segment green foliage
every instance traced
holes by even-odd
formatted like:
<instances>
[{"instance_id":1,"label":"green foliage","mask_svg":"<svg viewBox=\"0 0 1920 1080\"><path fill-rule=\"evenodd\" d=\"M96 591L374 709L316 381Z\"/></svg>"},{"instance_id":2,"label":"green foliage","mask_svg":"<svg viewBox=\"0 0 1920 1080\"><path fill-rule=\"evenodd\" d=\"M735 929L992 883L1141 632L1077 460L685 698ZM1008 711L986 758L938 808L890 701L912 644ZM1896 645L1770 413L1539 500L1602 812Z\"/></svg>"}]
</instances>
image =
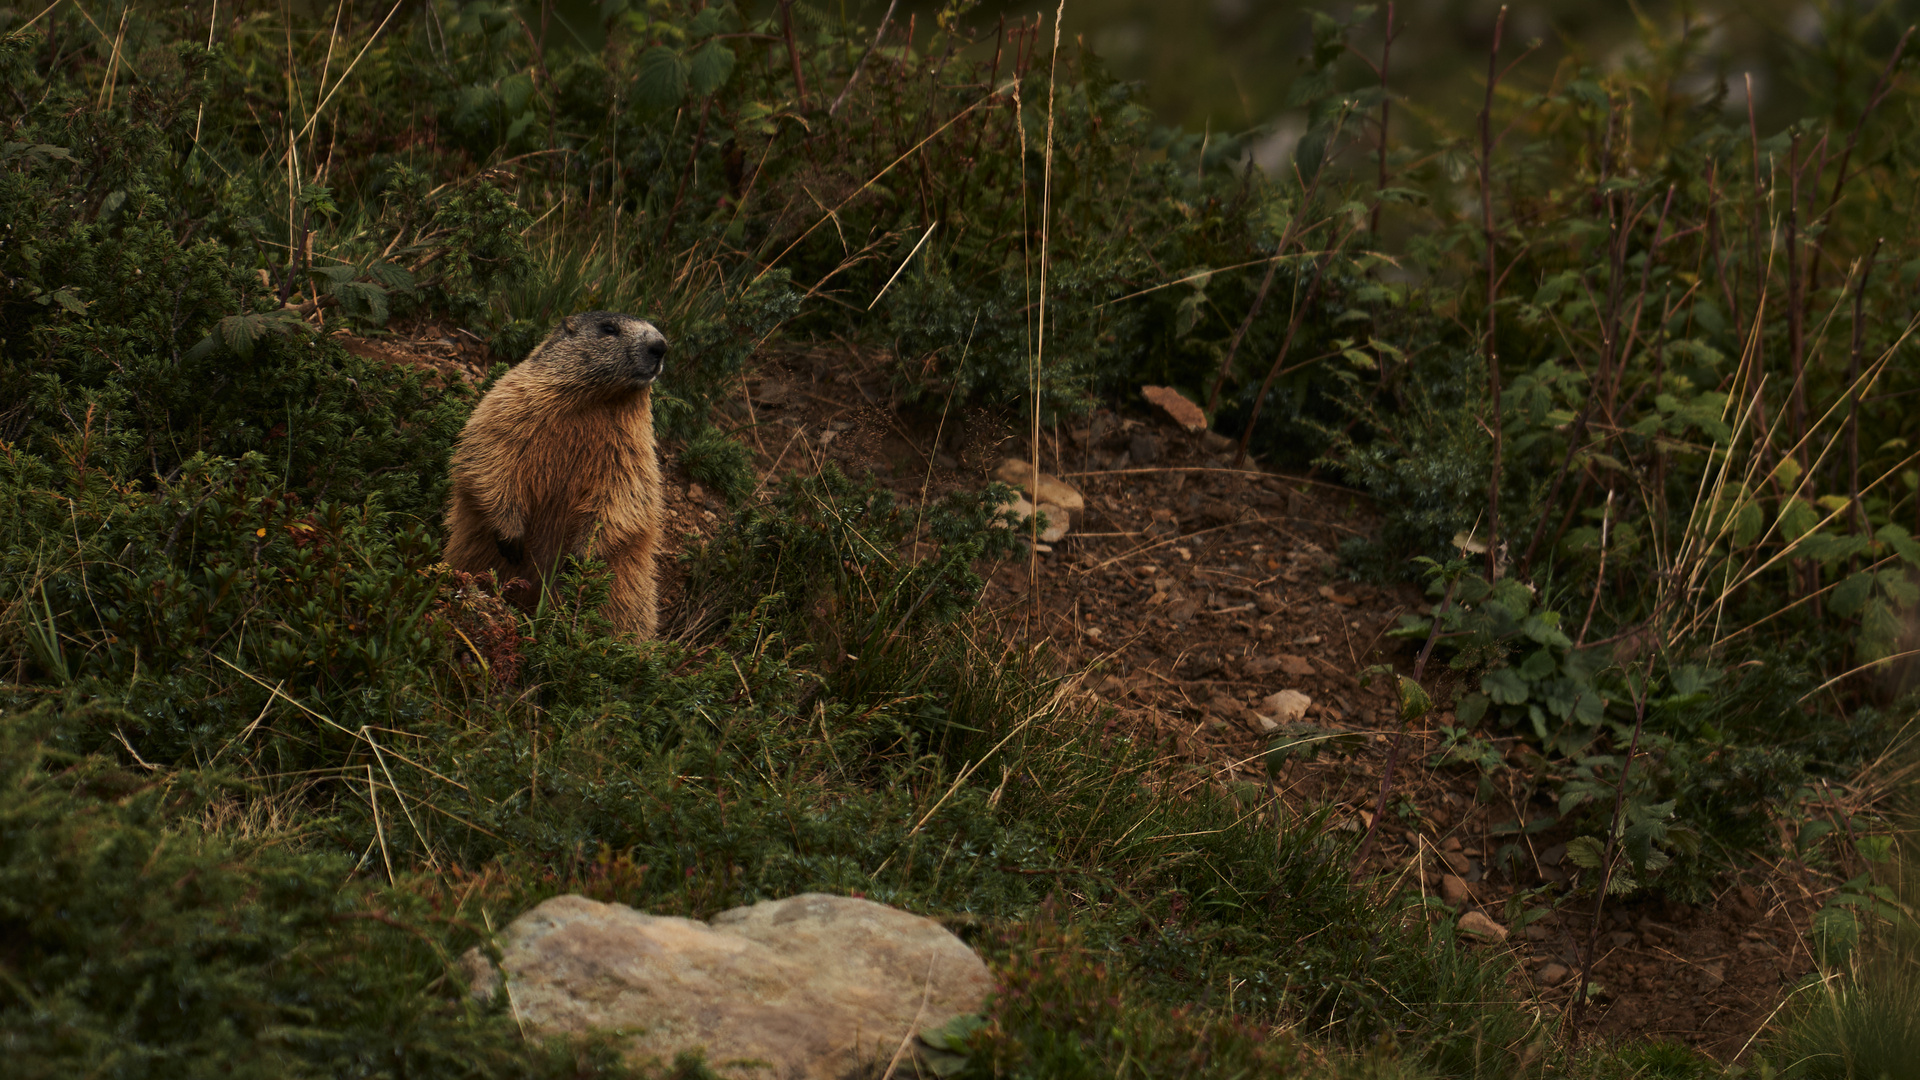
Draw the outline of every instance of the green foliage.
<instances>
[{"instance_id":1,"label":"green foliage","mask_svg":"<svg viewBox=\"0 0 1920 1080\"><path fill-rule=\"evenodd\" d=\"M10 943L0 994L0 1038L12 1054L11 1076L66 1077L79 1070L123 1077L404 1075L529 1076L625 1076L606 1047L527 1044L508 1010L472 1004L449 976L449 958L478 932L459 912L437 911L416 894L344 883L352 860L202 828L199 819L249 785L221 769L156 773L58 749L60 729L129 727L134 719L122 710L72 694L0 718L0 929Z\"/></svg>"},{"instance_id":2,"label":"green foliage","mask_svg":"<svg viewBox=\"0 0 1920 1080\"><path fill-rule=\"evenodd\" d=\"M241 12L208 49L165 13L129 7L112 42L67 4L0 48L0 754L0 903L9 952L0 1026L50 1073L604 1072L605 1047L538 1049L437 978L477 934L447 883L486 879L477 904L504 915L561 888L690 916L803 888L847 891L1013 929L990 1026L948 1040L969 1069L1032 1075L1304 1069L1248 1026L1297 1019L1373 1053L1365 1068L1493 1077L1540 1070L1539 1033L1491 963L1395 900L1359 895L1326 820L1194 777L1063 700L1048 660L984 644L969 620L986 565L1017 547L991 490L917 508L833 471L758 493L744 453L708 415L773 335L840 337L888 352L902 398L1068 414L1150 382L1177 386L1272 462L1325 461L1380 499L1387 526L1356 562L1381 575L1482 532L1499 493L1498 580L1430 563L1442 602L1404 633L1437 640L1462 689L1443 762L1504 769L1481 730L1515 730L1551 756L1559 815L1500 827L1502 836L1567 824L1576 867L1620 849L1617 889L1705 890L1708 847L1753 847L1806 772L1855 762L1886 714L1809 693L1830 675L1891 656L1915 588L1906 350L1911 134L1884 117L1911 102L1905 82L1868 118L1870 21L1839 13L1810 56L1836 62L1786 133L1749 133L1693 87L1704 31L1646 27L1642 51L1603 72L1574 63L1539 94L1496 97L1491 296L1474 142L1431 121L1421 146L1386 141L1387 187L1374 181L1379 85L1351 65L1374 11L1312 21L1313 51L1292 96L1309 121L1289 167L1269 178L1247 160L1260 132L1170 131L1084 47L1051 56L1025 23L988 49L950 6L928 39L869 50L873 30L799 3L793 54L776 10L728 4L614 0L548 37L508 3L416 6L330 34L291 12ZM446 456L472 397L346 354L328 334L431 321L519 358L568 312L606 306L653 318L675 343L655 408L691 476L728 498L736 517L687 560L688 586L669 641L629 642L601 619L605 567L577 565L535 616L485 608L485 586L436 567ZM1889 911L1883 884L1856 880L1822 919L1832 954ZM1849 175L1780 185L1818 146L1848 146ZM1573 641L1582 641L1666 648L1652 667ZM1345 737L1291 729L1269 761ZM1061 918L1035 916L1056 886L1082 905ZM1647 1074L1686 1075L1684 1061L1647 1051ZM1425 714L1424 689L1403 683L1406 716Z\"/></svg>"},{"instance_id":3,"label":"green foliage","mask_svg":"<svg viewBox=\"0 0 1920 1080\"><path fill-rule=\"evenodd\" d=\"M1798 990L1785 1023L1776 1031L1766 1055L1783 1066L1781 1075L1806 1080L1861 1080L1902 1075L1920 1044L1920 919L1916 919L1915 888L1909 844L1912 836L1908 817L1894 831L1859 837L1853 847L1865 871L1848 882L1827 902L1815 920L1813 940L1822 968Z\"/></svg>"},{"instance_id":4,"label":"green foliage","mask_svg":"<svg viewBox=\"0 0 1920 1080\"><path fill-rule=\"evenodd\" d=\"M1070 930L1060 928L1044 916L1017 940L1003 942L999 985L980 1026L956 1040L967 1055L966 1067L951 1074L960 1077L1102 1077L1128 1074L1207 1077L1284 1076L1293 1071L1295 1050L1286 1039L1270 1042L1251 1025L1230 1015L1210 1016L1142 1000Z\"/></svg>"},{"instance_id":5,"label":"green foliage","mask_svg":"<svg viewBox=\"0 0 1920 1080\"><path fill-rule=\"evenodd\" d=\"M753 494L756 484L750 451L745 445L729 437L718 428L707 426L694 435L680 452L681 464L691 477L718 492L731 504L739 504Z\"/></svg>"}]
</instances>

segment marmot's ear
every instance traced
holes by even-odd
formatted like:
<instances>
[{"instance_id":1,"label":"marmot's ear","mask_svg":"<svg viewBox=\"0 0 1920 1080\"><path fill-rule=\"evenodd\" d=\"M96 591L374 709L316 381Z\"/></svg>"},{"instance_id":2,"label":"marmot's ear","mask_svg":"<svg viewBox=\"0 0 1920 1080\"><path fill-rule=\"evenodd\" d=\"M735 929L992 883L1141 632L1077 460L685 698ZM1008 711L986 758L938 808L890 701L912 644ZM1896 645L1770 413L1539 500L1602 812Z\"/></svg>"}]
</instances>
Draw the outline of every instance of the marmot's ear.
<instances>
[{"instance_id":1,"label":"marmot's ear","mask_svg":"<svg viewBox=\"0 0 1920 1080\"><path fill-rule=\"evenodd\" d=\"M568 316L562 319L561 329L570 336L576 334L578 330L575 320L573 316Z\"/></svg>"}]
</instances>

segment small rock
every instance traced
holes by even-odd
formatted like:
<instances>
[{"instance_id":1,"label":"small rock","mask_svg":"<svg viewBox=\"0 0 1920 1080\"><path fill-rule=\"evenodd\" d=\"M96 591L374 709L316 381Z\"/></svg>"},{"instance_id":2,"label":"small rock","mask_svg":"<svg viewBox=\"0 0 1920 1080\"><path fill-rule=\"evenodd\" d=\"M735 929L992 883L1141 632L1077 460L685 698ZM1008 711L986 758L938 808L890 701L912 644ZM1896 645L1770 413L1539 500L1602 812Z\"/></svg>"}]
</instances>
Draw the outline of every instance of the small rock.
<instances>
[{"instance_id":1,"label":"small rock","mask_svg":"<svg viewBox=\"0 0 1920 1080\"><path fill-rule=\"evenodd\" d=\"M1312 676L1316 671L1310 661L1300 656L1288 654L1281 654L1276 657L1282 671L1288 675L1298 677Z\"/></svg>"},{"instance_id":2,"label":"small rock","mask_svg":"<svg viewBox=\"0 0 1920 1080\"><path fill-rule=\"evenodd\" d=\"M1540 968L1535 977L1537 982L1543 986L1556 986L1565 981L1571 973L1565 965L1555 962L1551 962Z\"/></svg>"},{"instance_id":3,"label":"small rock","mask_svg":"<svg viewBox=\"0 0 1920 1080\"><path fill-rule=\"evenodd\" d=\"M1443 874L1440 880L1440 892L1445 903L1456 908L1467 902L1470 896L1467 884L1462 878L1454 874Z\"/></svg>"},{"instance_id":4,"label":"small rock","mask_svg":"<svg viewBox=\"0 0 1920 1080\"><path fill-rule=\"evenodd\" d=\"M693 502L698 503L703 501L705 497L704 489L697 483L693 483L688 486L686 493L688 499Z\"/></svg>"},{"instance_id":5,"label":"small rock","mask_svg":"<svg viewBox=\"0 0 1920 1080\"><path fill-rule=\"evenodd\" d=\"M1358 598L1351 595L1338 593L1332 585L1323 585L1318 590L1318 594L1325 599L1342 606L1352 607L1358 605Z\"/></svg>"},{"instance_id":6,"label":"small rock","mask_svg":"<svg viewBox=\"0 0 1920 1080\"><path fill-rule=\"evenodd\" d=\"M1558 867L1565 857L1568 849L1566 844L1561 843L1550 846L1539 854L1538 860L1544 867Z\"/></svg>"},{"instance_id":7,"label":"small rock","mask_svg":"<svg viewBox=\"0 0 1920 1080\"><path fill-rule=\"evenodd\" d=\"M1159 440L1151 434L1143 431L1134 433L1130 439L1127 453L1132 463L1138 465L1148 465L1158 460L1160 456L1160 447Z\"/></svg>"},{"instance_id":8,"label":"small rock","mask_svg":"<svg viewBox=\"0 0 1920 1080\"><path fill-rule=\"evenodd\" d=\"M1457 837L1449 836L1442 840L1440 847L1443 851L1450 852L1458 852L1462 850L1462 841Z\"/></svg>"},{"instance_id":9,"label":"small rock","mask_svg":"<svg viewBox=\"0 0 1920 1080\"><path fill-rule=\"evenodd\" d=\"M1622 931L1615 931L1607 935L1608 944L1615 949L1627 948L1636 944L1638 939L1636 935L1630 932Z\"/></svg>"},{"instance_id":10,"label":"small rock","mask_svg":"<svg viewBox=\"0 0 1920 1080\"><path fill-rule=\"evenodd\" d=\"M1285 606L1284 602L1275 594L1271 592L1263 592L1256 595L1255 602L1262 614L1267 615L1275 614L1282 610Z\"/></svg>"},{"instance_id":11,"label":"small rock","mask_svg":"<svg viewBox=\"0 0 1920 1080\"><path fill-rule=\"evenodd\" d=\"M1472 870L1472 860L1462 852L1456 851L1443 852L1443 859L1454 872L1464 876Z\"/></svg>"},{"instance_id":12,"label":"small rock","mask_svg":"<svg viewBox=\"0 0 1920 1080\"><path fill-rule=\"evenodd\" d=\"M1280 662L1276 657L1256 656L1246 660L1242 666L1243 675L1250 678L1258 678L1272 673L1280 669Z\"/></svg>"},{"instance_id":13,"label":"small rock","mask_svg":"<svg viewBox=\"0 0 1920 1080\"><path fill-rule=\"evenodd\" d=\"M1530 923L1521 931L1527 940L1538 943L1548 941L1552 936L1553 932L1547 927L1538 923Z\"/></svg>"},{"instance_id":14,"label":"small rock","mask_svg":"<svg viewBox=\"0 0 1920 1080\"><path fill-rule=\"evenodd\" d=\"M1191 619L1200 609L1202 605L1198 599L1187 598L1176 602L1168 609L1168 616L1174 623L1183 623Z\"/></svg>"},{"instance_id":15,"label":"small rock","mask_svg":"<svg viewBox=\"0 0 1920 1080\"><path fill-rule=\"evenodd\" d=\"M1036 483L1033 465L1021 459L1009 457L1004 460L995 472L995 479L1026 493L1031 498L1035 498L1043 507L1050 504L1077 515L1085 511L1085 498L1077 489L1045 472L1040 472Z\"/></svg>"},{"instance_id":16,"label":"small rock","mask_svg":"<svg viewBox=\"0 0 1920 1080\"><path fill-rule=\"evenodd\" d=\"M1701 983L1705 988L1710 989L1718 987L1726 982L1724 961L1712 961L1698 965Z\"/></svg>"},{"instance_id":17,"label":"small rock","mask_svg":"<svg viewBox=\"0 0 1920 1080\"><path fill-rule=\"evenodd\" d=\"M1144 386L1141 392L1143 397L1167 416L1169 420L1188 432L1204 431L1209 425L1203 409L1172 388L1161 386Z\"/></svg>"},{"instance_id":18,"label":"small rock","mask_svg":"<svg viewBox=\"0 0 1920 1080\"><path fill-rule=\"evenodd\" d=\"M1179 529L1177 520L1172 510L1160 509L1153 512L1152 520L1144 532L1147 537L1155 540L1168 538L1178 535Z\"/></svg>"},{"instance_id":19,"label":"small rock","mask_svg":"<svg viewBox=\"0 0 1920 1080\"><path fill-rule=\"evenodd\" d=\"M1461 915L1458 926L1462 931L1495 941L1505 941L1508 931L1481 912L1474 910Z\"/></svg>"},{"instance_id":20,"label":"small rock","mask_svg":"<svg viewBox=\"0 0 1920 1080\"><path fill-rule=\"evenodd\" d=\"M1212 430L1202 432L1201 439L1202 444L1207 450L1217 453L1222 453L1228 450L1235 448L1236 444L1233 440Z\"/></svg>"},{"instance_id":21,"label":"small rock","mask_svg":"<svg viewBox=\"0 0 1920 1080\"><path fill-rule=\"evenodd\" d=\"M1312 699L1307 695L1294 690L1282 690L1263 699L1260 705L1259 712L1273 719L1277 725L1295 723L1301 720L1312 703Z\"/></svg>"}]
</instances>

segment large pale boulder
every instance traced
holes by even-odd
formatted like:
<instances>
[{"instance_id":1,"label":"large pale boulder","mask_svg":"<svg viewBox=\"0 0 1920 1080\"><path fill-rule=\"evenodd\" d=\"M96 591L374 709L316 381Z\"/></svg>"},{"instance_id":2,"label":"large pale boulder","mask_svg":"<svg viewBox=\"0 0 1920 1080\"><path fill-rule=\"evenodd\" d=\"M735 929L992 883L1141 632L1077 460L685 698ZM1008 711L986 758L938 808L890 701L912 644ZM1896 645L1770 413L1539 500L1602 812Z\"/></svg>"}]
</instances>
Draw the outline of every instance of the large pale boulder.
<instances>
[{"instance_id":1,"label":"large pale boulder","mask_svg":"<svg viewBox=\"0 0 1920 1080\"><path fill-rule=\"evenodd\" d=\"M653 915L572 895L550 899L514 920L501 937L500 969L515 1015L532 1028L551 1033L617 1032L629 1039L629 1059L669 1061L679 1052L699 1049L719 1074L773 1080L843 1080L881 1076L898 1053L904 1065L913 1034L981 1008L992 981L983 963L964 943L933 921L874 902L820 894L806 894L722 912L709 922ZM499 983L483 957L462 958L477 995L496 993Z\"/></svg>"}]
</instances>

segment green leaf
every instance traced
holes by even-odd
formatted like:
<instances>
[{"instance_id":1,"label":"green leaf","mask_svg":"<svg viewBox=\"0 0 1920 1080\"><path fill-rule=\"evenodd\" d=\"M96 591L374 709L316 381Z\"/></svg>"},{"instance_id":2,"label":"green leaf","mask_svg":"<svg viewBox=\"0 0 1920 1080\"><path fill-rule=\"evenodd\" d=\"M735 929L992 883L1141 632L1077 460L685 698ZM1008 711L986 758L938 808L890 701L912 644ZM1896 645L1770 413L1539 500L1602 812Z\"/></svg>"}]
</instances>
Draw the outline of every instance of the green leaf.
<instances>
[{"instance_id":1,"label":"green leaf","mask_svg":"<svg viewBox=\"0 0 1920 1080\"><path fill-rule=\"evenodd\" d=\"M1874 536L1876 540L1891 547L1903 560L1912 565L1920 565L1920 546L1904 528L1893 524L1889 524L1879 529Z\"/></svg>"},{"instance_id":2,"label":"green leaf","mask_svg":"<svg viewBox=\"0 0 1920 1080\"><path fill-rule=\"evenodd\" d=\"M1577 866L1587 869L1598 869L1602 864L1604 856L1604 845L1599 839L1591 836L1580 836L1568 843L1566 857Z\"/></svg>"},{"instance_id":3,"label":"green leaf","mask_svg":"<svg viewBox=\"0 0 1920 1080\"><path fill-rule=\"evenodd\" d=\"M1424 718L1432 708L1431 698L1417 682L1403 676L1396 676L1398 686L1401 718L1403 722L1411 722Z\"/></svg>"},{"instance_id":4,"label":"green leaf","mask_svg":"<svg viewBox=\"0 0 1920 1080\"><path fill-rule=\"evenodd\" d=\"M1830 600L1830 607L1833 612L1844 617L1852 617L1861 611L1869 598L1874 578L1872 572L1860 571L1847 577L1834 587Z\"/></svg>"},{"instance_id":5,"label":"green leaf","mask_svg":"<svg viewBox=\"0 0 1920 1080\"><path fill-rule=\"evenodd\" d=\"M1821 515L1806 501L1798 498L1790 498L1780 513L1780 526L1783 537L1790 542L1798 541L1814 530L1819 524Z\"/></svg>"},{"instance_id":6,"label":"green leaf","mask_svg":"<svg viewBox=\"0 0 1920 1080\"><path fill-rule=\"evenodd\" d=\"M717 40L708 42L693 55L690 65L689 78L693 92L700 96L711 94L725 84L735 66L735 56L732 50Z\"/></svg>"},{"instance_id":7,"label":"green leaf","mask_svg":"<svg viewBox=\"0 0 1920 1080\"><path fill-rule=\"evenodd\" d=\"M1527 700L1529 688L1518 672L1508 666L1485 673L1481 682L1481 688L1492 701L1504 705L1519 705Z\"/></svg>"},{"instance_id":8,"label":"green leaf","mask_svg":"<svg viewBox=\"0 0 1920 1080\"><path fill-rule=\"evenodd\" d=\"M1456 722L1463 727L1475 725L1483 718L1491 700L1483 693L1469 693L1460 698L1455 710Z\"/></svg>"},{"instance_id":9,"label":"green leaf","mask_svg":"<svg viewBox=\"0 0 1920 1080\"><path fill-rule=\"evenodd\" d=\"M1519 668L1519 674L1529 682L1539 682L1554 676L1557 665L1550 649L1540 648L1528 655Z\"/></svg>"},{"instance_id":10,"label":"green leaf","mask_svg":"<svg viewBox=\"0 0 1920 1080\"><path fill-rule=\"evenodd\" d=\"M679 105L686 95L689 74L687 62L676 51L665 46L655 46L642 53L637 62L634 88L635 100L644 107L656 111L663 111Z\"/></svg>"}]
</instances>

